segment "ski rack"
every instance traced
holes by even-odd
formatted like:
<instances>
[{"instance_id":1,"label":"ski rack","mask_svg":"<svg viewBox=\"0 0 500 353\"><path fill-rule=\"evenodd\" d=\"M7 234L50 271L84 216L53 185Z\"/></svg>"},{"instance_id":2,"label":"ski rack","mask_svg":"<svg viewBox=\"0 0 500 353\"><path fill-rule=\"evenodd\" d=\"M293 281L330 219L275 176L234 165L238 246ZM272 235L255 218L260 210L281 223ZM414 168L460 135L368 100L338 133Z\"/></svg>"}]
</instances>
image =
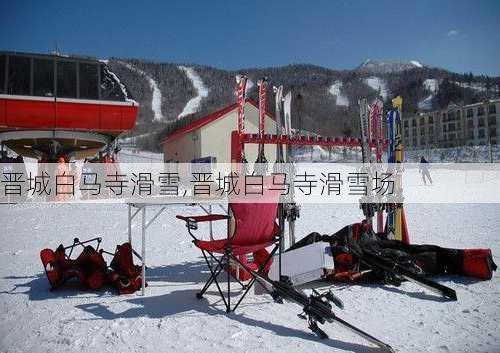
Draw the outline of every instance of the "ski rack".
<instances>
[{"instance_id":1,"label":"ski rack","mask_svg":"<svg viewBox=\"0 0 500 353\"><path fill-rule=\"evenodd\" d=\"M257 134L243 133L239 134L236 130L232 132L238 134L237 139L239 144L275 144L299 146L308 146L337 147L361 147L361 139L348 137L335 137L313 136L306 136L302 135L294 136L283 135L279 136L275 134L265 134L262 138ZM376 140L374 139L369 142L370 149L375 149L380 148L380 146L386 147L389 142L387 139L380 139ZM233 149L236 146L232 145Z\"/></svg>"},{"instance_id":2,"label":"ski rack","mask_svg":"<svg viewBox=\"0 0 500 353\"><path fill-rule=\"evenodd\" d=\"M249 133L242 133L236 130L231 133L231 163L241 163L242 152L246 144L257 144L262 145L266 144L296 146L311 146L334 147L347 147L352 148L357 147L361 147L361 139L358 138L344 137L306 136L302 135L289 136L289 135L263 134L262 138L259 134ZM371 153L372 149L382 148L386 148L389 142L387 139L379 139L377 140L370 140L368 144ZM288 212L287 219L293 224L298 216L298 211L296 204ZM290 242L290 246L294 244L292 238Z\"/></svg>"}]
</instances>

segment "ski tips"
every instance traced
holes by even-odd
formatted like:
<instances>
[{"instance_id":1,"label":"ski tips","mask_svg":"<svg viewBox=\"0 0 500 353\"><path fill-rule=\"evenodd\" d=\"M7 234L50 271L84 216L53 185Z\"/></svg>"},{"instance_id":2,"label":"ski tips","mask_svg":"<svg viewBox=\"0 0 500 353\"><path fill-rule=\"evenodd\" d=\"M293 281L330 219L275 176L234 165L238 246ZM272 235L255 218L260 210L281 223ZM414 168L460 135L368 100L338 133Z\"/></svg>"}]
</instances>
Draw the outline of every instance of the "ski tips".
<instances>
[{"instance_id":1,"label":"ski tips","mask_svg":"<svg viewBox=\"0 0 500 353\"><path fill-rule=\"evenodd\" d=\"M390 345L384 344L386 345L380 348L382 348L386 350L387 352L391 353L395 353L395 351Z\"/></svg>"},{"instance_id":2,"label":"ski tips","mask_svg":"<svg viewBox=\"0 0 500 353\"><path fill-rule=\"evenodd\" d=\"M456 301L458 300L457 296L456 291L450 288L449 288L443 292L444 296L452 301Z\"/></svg>"}]
</instances>

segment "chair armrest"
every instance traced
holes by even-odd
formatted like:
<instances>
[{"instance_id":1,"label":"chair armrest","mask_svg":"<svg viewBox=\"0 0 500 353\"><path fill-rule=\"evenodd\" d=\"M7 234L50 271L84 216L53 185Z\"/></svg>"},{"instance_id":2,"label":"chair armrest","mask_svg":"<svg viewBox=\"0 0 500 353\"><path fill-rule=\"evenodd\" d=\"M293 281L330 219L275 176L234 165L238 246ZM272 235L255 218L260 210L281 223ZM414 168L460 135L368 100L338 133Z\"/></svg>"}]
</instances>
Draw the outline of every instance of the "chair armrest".
<instances>
[{"instance_id":1,"label":"chair armrest","mask_svg":"<svg viewBox=\"0 0 500 353\"><path fill-rule=\"evenodd\" d=\"M211 221L226 220L230 218L228 215L218 214L209 214L211 215L190 216L188 216L176 215L176 218L183 220L186 222L206 222Z\"/></svg>"}]
</instances>

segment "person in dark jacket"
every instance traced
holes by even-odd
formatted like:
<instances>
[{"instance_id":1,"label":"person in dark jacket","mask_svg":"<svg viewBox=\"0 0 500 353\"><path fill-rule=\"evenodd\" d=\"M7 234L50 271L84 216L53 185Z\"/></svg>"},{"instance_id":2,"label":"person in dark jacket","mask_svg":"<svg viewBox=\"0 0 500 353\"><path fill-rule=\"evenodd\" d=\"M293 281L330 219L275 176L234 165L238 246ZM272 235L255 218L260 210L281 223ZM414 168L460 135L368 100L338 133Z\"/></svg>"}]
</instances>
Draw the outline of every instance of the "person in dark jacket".
<instances>
[{"instance_id":1,"label":"person in dark jacket","mask_svg":"<svg viewBox=\"0 0 500 353\"><path fill-rule=\"evenodd\" d=\"M433 182L429 172L429 162L423 157L425 156L421 156L420 161L419 167L419 171L422 175L422 178L425 186L426 184L427 186L426 177L429 182L430 182L431 186Z\"/></svg>"}]
</instances>

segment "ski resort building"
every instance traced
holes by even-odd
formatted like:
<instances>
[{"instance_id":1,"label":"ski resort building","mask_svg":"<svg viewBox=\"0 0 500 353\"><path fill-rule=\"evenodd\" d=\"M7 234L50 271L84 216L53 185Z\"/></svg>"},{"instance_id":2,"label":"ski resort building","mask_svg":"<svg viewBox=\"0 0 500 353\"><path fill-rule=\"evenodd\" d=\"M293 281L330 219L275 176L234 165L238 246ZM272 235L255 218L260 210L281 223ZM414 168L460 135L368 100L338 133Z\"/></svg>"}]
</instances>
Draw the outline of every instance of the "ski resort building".
<instances>
[{"instance_id":1,"label":"ski resort building","mask_svg":"<svg viewBox=\"0 0 500 353\"><path fill-rule=\"evenodd\" d=\"M446 109L427 113L421 113L407 118L403 118L403 142L407 149L417 149L437 147L475 146L479 145L498 144L500 137L500 99L496 99L468 105L462 106L451 104Z\"/></svg>"},{"instance_id":2,"label":"ski resort building","mask_svg":"<svg viewBox=\"0 0 500 353\"><path fill-rule=\"evenodd\" d=\"M231 132L237 129L238 107L236 103L198 119L188 125L173 131L161 141L165 162L170 162L189 163L195 159L210 158L220 163L229 163L231 151ZM245 104L245 131L249 133L258 133L258 124L259 114L258 105L249 99ZM246 157L249 162L254 162L257 157L257 145L248 145L245 149ZM276 127L274 119L266 113L265 126L266 133L275 133ZM269 145L265 145L265 154L268 161L274 162L276 154L275 146Z\"/></svg>"}]
</instances>

